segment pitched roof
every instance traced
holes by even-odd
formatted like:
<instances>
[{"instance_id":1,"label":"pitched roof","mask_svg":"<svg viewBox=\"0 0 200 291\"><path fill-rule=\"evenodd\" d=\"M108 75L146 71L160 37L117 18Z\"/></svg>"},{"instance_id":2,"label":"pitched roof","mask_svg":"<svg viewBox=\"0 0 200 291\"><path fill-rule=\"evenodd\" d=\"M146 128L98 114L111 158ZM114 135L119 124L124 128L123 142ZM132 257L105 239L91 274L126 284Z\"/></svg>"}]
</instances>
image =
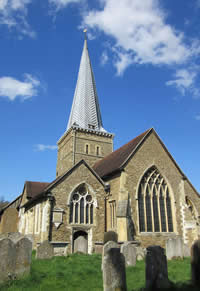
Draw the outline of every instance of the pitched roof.
<instances>
[{"instance_id":1,"label":"pitched roof","mask_svg":"<svg viewBox=\"0 0 200 291\"><path fill-rule=\"evenodd\" d=\"M27 198L31 199L38 195L39 193L43 192L44 189L48 187L47 186L51 183L43 182L37 182L31 181L27 181L25 182L25 186L27 189Z\"/></svg>"},{"instance_id":2,"label":"pitched roof","mask_svg":"<svg viewBox=\"0 0 200 291\"><path fill-rule=\"evenodd\" d=\"M120 169L124 164L132 153L133 153L144 138L152 129L148 129L148 130L141 134L110 154L105 157L94 165L93 168L97 173L100 177L104 177Z\"/></svg>"},{"instance_id":3,"label":"pitched roof","mask_svg":"<svg viewBox=\"0 0 200 291\"><path fill-rule=\"evenodd\" d=\"M36 192L35 190L34 195L35 196L30 197L29 195L30 200L26 202L23 206L27 207L28 206L33 202L42 197L43 197L48 194L49 191L56 185L60 182L68 175L69 175L77 168L82 164L84 164L88 169L88 170L92 172L92 173L97 179L103 185L106 191L108 189L108 185L104 183L104 181L98 175L84 160L80 160L77 164L75 164L72 168L68 170L63 174L59 176L54 180L50 183L46 183L34 182L27 181L26 183L29 183L29 186L32 186L32 188L40 190L41 191ZM39 185L40 184L42 185Z\"/></svg>"},{"instance_id":4,"label":"pitched roof","mask_svg":"<svg viewBox=\"0 0 200 291\"><path fill-rule=\"evenodd\" d=\"M79 69L78 78L74 95L73 102L67 128L68 131L74 124L79 127L85 129L93 128L94 130L102 132L107 132L103 128L98 98L95 81L91 63L88 51L87 43L87 39L85 39L84 44L80 65Z\"/></svg>"}]
</instances>

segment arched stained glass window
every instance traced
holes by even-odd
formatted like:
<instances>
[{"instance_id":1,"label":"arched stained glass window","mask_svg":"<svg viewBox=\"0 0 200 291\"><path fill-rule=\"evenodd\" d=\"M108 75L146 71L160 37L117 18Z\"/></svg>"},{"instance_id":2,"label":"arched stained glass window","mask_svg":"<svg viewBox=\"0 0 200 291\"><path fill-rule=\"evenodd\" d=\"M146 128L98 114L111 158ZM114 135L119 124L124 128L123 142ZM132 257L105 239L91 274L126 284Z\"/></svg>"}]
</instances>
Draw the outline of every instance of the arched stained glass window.
<instances>
[{"instance_id":1,"label":"arched stained glass window","mask_svg":"<svg viewBox=\"0 0 200 291\"><path fill-rule=\"evenodd\" d=\"M70 223L83 224L93 224L93 203L94 203L92 195L89 192L89 190L85 184L81 184L80 186L76 188L76 190L72 193L71 197L70 206L70 210L69 219Z\"/></svg>"},{"instance_id":2,"label":"arched stained glass window","mask_svg":"<svg viewBox=\"0 0 200 291\"><path fill-rule=\"evenodd\" d=\"M156 167L152 167L146 172L141 181L139 186L138 199L139 221L139 226L140 232L174 232L172 213L171 203L171 199L169 191L167 184L162 176L159 172Z\"/></svg>"}]
</instances>

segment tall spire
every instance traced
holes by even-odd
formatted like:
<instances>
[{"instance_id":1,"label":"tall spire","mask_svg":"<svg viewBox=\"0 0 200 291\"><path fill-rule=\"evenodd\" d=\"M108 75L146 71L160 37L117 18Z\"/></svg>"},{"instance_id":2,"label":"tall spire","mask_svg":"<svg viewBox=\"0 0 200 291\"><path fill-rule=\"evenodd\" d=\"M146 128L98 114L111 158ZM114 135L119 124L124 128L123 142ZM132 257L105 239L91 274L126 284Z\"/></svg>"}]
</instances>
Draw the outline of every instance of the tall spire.
<instances>
[{"instance_id":1,"label":"tall spire","mask_svg":"<svg viewBox=\"0 0 200 291\"><path fill-rule=\"evenodd\" d=\"M88 51L86 30L84 30L85 36L84 45L80 65L77 82L70 115L67 127L67 130L73 126L79 127L83 129L91 129L102 132L106 132L102 125L102 121L98 99L95 81L93 72Z\"/></svg>"}]
</instances>

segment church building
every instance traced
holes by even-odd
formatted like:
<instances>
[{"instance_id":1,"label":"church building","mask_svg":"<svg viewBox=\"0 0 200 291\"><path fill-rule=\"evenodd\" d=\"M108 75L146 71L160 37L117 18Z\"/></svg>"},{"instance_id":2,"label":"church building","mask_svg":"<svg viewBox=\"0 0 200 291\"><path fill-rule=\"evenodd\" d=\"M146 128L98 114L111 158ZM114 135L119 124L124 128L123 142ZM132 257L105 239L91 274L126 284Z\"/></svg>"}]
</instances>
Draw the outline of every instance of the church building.
<instances>
[{"instance_id":1,"label":"church building","mask_svg":"<svg viewBox=\"0 0 200 291\"><path fill-rule=\"evenodd\" d=\"M55 180L50 183L44 182L26 181L21 195L0 211L0 232L18 231L24 234L32 236L35 247L45 240L49 240L54 247L55 253L65 254L83 250L87 253L101 252L103 244L104 233L110 230L117 232L118 236L118 242L132 241L143 247L154 244L164 247L167 239L178 236L182 237L185 244L191 245L193 241L200 236L200 196L171 155L156 132L153 128L148 129L118 149L113 152L113 134L106 130L103 126L95 81L87 46L87 39L85 38L76 87L68 123L66 130L57 143L58 149L56 175Z\"/></svg>"}]
</instances>

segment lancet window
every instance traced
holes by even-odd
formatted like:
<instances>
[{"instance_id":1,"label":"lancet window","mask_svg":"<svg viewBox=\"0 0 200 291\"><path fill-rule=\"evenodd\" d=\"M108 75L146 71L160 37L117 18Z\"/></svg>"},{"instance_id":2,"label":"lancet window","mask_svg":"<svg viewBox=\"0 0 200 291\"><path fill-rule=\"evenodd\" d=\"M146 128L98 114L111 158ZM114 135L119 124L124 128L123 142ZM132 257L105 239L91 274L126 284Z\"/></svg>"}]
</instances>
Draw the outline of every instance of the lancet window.
<instances>
[{"instance_id":1,"label":"lancet window","mask_svg":"<svg viewBox=\"0 0 200 291\"><path fill-rule=\"evenodd\" d=\"M171 199L168 186L164 179L155 166L147 171L140 182L138 196L139 223L140 232L174 232L171 203Z\"/></svg>"},{"instance_id":2,"label":"lancet window","mask_svg":"<svg viewBox=\"0 0 200 291\"><path fill-rule=\"evenodd\" d=\"M92 196L89 192L89 191L88 187L84 184L83 184L76 188L76 189L72 194L70 204L70 215L69 219L70 223L81 224L93 224L94 214L94 201Z\"/></svg>"}]
</instances>

